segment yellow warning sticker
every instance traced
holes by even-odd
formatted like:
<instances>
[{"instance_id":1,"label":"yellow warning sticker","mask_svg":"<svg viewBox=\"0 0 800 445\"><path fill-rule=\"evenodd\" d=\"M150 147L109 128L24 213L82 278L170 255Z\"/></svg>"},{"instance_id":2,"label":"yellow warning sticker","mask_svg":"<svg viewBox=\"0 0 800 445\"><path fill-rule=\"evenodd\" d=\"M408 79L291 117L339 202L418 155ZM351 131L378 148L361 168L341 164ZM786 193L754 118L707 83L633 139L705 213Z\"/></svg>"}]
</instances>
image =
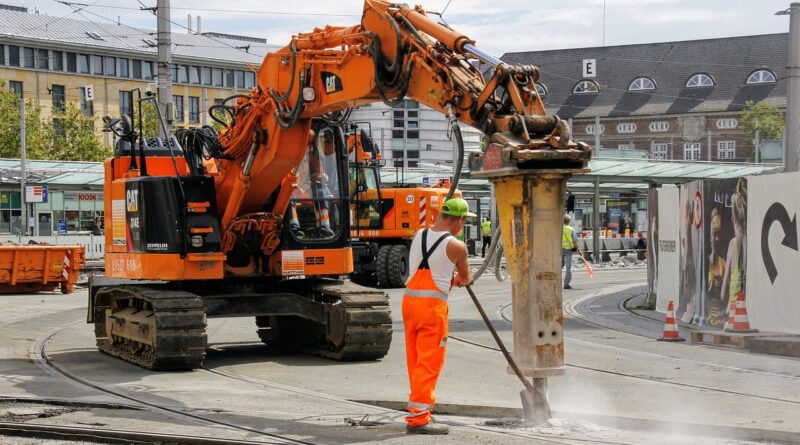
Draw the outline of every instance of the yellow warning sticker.
<instances>
[{"instance_id":1,"label":"yellow warning sticker","mask_svg":"<svg viewBox=\"0 0 800 445\"><path fill-rule=\"evenodd\" d=\"M286 276L295 275L304 275L304 265L305 267L304 251L300 250L294 250L290 251L281 251L282 257L282 275Z\"/></svg>"},{"instance_id":2,"label":"yellow warning sticker","mask_svg":"<svg viewBox=\"0 0 800 445\"><path fill-rule=\"evenodd\" d=\"M127 245L126 234L126 199L121 199L119 200L112 200L112 223L113 245Z\"/></svg>"}]
</instances>

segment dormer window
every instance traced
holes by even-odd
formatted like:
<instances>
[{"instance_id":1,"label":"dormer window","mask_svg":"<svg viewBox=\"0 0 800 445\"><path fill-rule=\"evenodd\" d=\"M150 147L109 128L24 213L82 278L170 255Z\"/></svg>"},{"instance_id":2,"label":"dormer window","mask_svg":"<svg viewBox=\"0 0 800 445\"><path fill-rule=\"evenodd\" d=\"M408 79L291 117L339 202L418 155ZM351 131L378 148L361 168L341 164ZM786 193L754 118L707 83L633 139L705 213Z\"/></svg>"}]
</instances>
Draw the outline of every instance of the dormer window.
<instances>
[{"instance_id":1,"label":"dormer window","mask_svg":"<svg viewBox=\"0 0 800 445\"><path fill-rule=\"evenodd\" d=\"M585 81L578 82L573 89L573 94L582 94L599 93L600 90L598 84L593 81L587 80L583 80Z\"/></svg>"},{"instance_id":2,"label":"dormer window","mask_svg":"<svg viewBox=\"0 0 800 445\"><path fill-rule=\"evenodd\" d=\"M758 70L751 73L747 80L746 84L751 84L776 83L776 77L770 70Z\"/></svg>"},{"instance_id":3,"label":"dormer window","mask_svg":"<svg viewBox=\"0 0 800 445\"><path fill-rule=\"evenodd\" d=\"M641 77L636 79L635 79L630 83L629 87L629 91L645 91L656 90L654 82L650 79L646 77Z\"/></svg>"},{"instance_id":4,"label":"dormer window","mask_svg":"<svg viewBox=\"0 0 800 445\"><path fill-rule=\"evenodd\" d=\"M686 86L688 88L711 87L715 85L714 81L708 74L699 73L694 75L687 81Z\"/></svg>"},{"instance_id":5,"label":"dormer window","mask_svg":"<svg viewBox=\"0 0 800 445\"><path fill-rule=\"evenodd\" d=\"M538 95L543 98L547 96L547 89L545 85L537 82L535 85Z\"/></svg>"}]
</instances>

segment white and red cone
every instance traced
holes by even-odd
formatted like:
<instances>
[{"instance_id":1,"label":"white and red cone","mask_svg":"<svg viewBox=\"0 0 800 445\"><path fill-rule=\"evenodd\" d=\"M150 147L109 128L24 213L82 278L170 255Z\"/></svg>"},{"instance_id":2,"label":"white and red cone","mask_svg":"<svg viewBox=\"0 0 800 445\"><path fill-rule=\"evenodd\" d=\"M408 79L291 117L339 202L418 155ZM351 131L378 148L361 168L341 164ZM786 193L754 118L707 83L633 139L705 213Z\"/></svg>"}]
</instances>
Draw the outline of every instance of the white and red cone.
<instances>
[{"instance_id":1,"label":"white and red cone","mask_svg":"<svg viewBox=\"0 0 800 445\"><path fill-rule=\"evenodd\" d=\"M674 304L672 300L668 301L668 306L663 333L662 332L662 337L657 340L662 341L669 341L674 342L685 341L685 339L680 337L674 310Z\"/></svg>"},{"instance_id":2,"label":"white and red cone","mask_svg":"<svg viewBox=\"0 0 800 445\"><path fill-rule=\"evenodd\" d=\"M746 301L744 292L740 290L735 305L735 311L732 316L733 320L731 321L729 316L729 322L727 323L724 331L734 333L757 333L759 330L750 328L746 307Z\"/></svg>"}]
</instances>

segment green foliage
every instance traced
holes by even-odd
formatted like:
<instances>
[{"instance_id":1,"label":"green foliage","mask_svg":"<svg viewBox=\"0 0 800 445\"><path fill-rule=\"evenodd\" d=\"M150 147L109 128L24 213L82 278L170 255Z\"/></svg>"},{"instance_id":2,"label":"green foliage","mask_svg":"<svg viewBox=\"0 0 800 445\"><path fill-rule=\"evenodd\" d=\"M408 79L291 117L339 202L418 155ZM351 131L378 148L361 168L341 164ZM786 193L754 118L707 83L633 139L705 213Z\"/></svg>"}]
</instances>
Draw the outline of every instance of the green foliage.
<instances>
[{"instance_id":1,"label":"green foliage","mask_svg":"<svg viewBox=\"0 0 800 445\"><path fill-rule=\"evenodd\" d=\"M16 95L7 89L7 84L4 80L0 79L0 121L0 157L7 158L20 158L20 124L19 101ZM53 129L51 124L43 119L41 107L37 107L31 100L25 100L26 116L26 155L31 158L40 158L49 148L52 144L53 134Z\"/></svg>"},{"instance_id":2,"label":"green foliage","mask_svg":"<svg viewBox=\"0 0 800 445\"><path fill-rule=\"evenodd\" d=\"M142 122L144 129L144 137L157 137L159 133L158 130L159 124L156 104L152 101L148 100L143 102L142 103ZM134 121L134 124L137 129L137 132L141 133L139 126L138 102L134 97L133 110L133 116L131 117Z\"/></svg>"},{"instance_id":3,"label":"green foliage","mask_svg":"<svg viewBox=\"0 0 800 445\"><path fill-rule=\"evenodd\" d=\"M753 143L757 130L761 141L770 140L776 141L783 139L784 121L784 116L777 106L771 105L764 101L760 101L756 103L752 101L746 101L747 106L743 112L742 116L743 130L748 136L744 149L747 157L748 161L754 160L755 148Z\"/></svg>"},{"instance_id":4,"label":"green foliage","mask_svg":"<svg viewBox=\"0 0 800 445\"><path fill-rule=\"evenodd\" d=\"M48 159L94 161L102 161L111 155L111 149L106 147L97 136L94 130L94 117L85 115L74 103L67 102L64 111L55 115L54 119L61 131L55 133L50 151L44 158Z\"/></svg>"},{"instance_id":5,"label":"green foliage","mask_svg":"<svg viewBox=\"0 0 800 445\"><path fill-rule=\"evenodd\" d=\"M42 108L37 106L30 100L25 100L26 118L26 157L32 159L43 159L77 161L101 161L110 155L111 150L105 147L95 131L93 117L84 115L74 103L66 103L63 111L57 112L50 118L43 117ZM8 90L6 82L0 79L0 118L0 157L20 158L20 121L19 104L17 96ZM55 126L61 130L56 133Z\"/></svg>"}]
</instances>

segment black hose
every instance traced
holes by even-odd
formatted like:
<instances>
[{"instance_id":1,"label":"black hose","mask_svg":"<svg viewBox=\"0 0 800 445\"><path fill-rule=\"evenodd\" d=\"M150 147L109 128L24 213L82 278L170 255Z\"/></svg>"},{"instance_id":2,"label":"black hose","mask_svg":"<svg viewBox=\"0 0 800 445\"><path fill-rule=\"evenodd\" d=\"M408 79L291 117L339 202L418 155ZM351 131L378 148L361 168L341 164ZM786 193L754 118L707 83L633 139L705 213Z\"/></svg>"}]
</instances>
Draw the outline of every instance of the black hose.
<instances>
[{"instance_id":1,"label":"black hose","mask_svg":"<svg viewBox=\"0 0 800 445\"><path fill-rule=\"evenodd\" d=\"M458 122L453 119L450 122L451 127L456 144L458 153L458 157L454 166L454 171L452 183L447 195L446 200L448 200L452 198L459 183L463 166L464 150L464 144L463 139Z\"/></svg>"},{"instance_id":2,"label":"black hose","mask_svg":"<svg viewBox=\"0 0 800 445\"><path fill-rule=\"evenodd\" d=\"M302 91L306 84L305 74L301 72L300 76L299 83L303 85L299 88L294 107L288 114L288 116L282 115L281 111L277 109L274 112L276 120L281 127L285 129L292 127L296 124L305 108L302 96Z\"/></svg>"},{"instance_id":3,"label":"black hose","mask_svg":"<svg viewBox=\"0 0 800 445\"><path fill-rule=\"evenodd\" d=\"M291 73L290 84L286 92L282 95L278 95L275 91L270 88L269 92L273 99L278 103L286 101L291 95L293 89L295 78L296 62L297 50L294 43L293 39L290 45L291 57Z\"/></svg>"}]
</instances>

